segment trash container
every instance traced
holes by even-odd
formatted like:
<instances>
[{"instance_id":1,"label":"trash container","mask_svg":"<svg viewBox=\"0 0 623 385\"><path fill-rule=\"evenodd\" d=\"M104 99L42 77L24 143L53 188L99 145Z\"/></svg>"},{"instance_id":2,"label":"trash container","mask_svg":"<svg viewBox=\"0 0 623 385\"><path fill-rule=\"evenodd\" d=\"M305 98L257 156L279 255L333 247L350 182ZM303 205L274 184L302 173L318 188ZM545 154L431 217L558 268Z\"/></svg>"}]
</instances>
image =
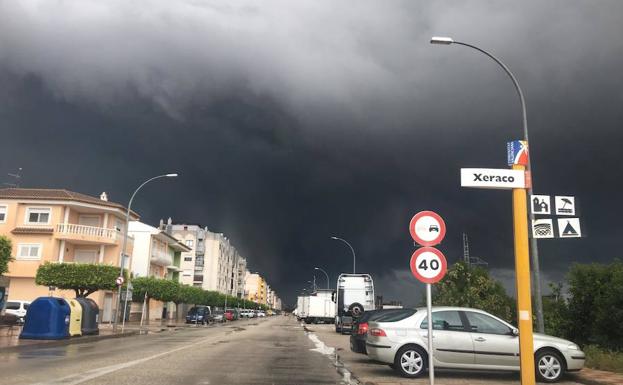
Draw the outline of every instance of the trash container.
<instances>
[{"instance_id":1,"label":"trash container","mask_svg":"<svg viewBox=\"0 0 623 385\"><path fill-rule=\"evenodd\" d=\"M70 314L71 312L69 304L62 298L50 297L39 297L31 303L25 318L24 326L20 335L20 339L63 339L69 337L68 328L70 320Z\"/></svg>"},{"instance_id":2,"label":"trash container","mask_svg":"<svg viewBox=\"0 0 623 385\"><path fill-rule=\"evenodd\" d=\"M82 307L80 303L74 299L66 299L66 300L70 307L69 335L72 336L81 336L82 334L81 330L82 318Z\"/></svg>"},{"instance_id":3,"label":"trash container","mask_svg":"<svg viewBox=\"0 0 623 385\"><path fill-rule=\"evenodd\" d=\"M82 322L81 329L83 335L94 335L99 334L98 322L99 318L99 308L93 299L80 297L75 299L78 301L82 307Z\"/></svg>"}]
</instances>

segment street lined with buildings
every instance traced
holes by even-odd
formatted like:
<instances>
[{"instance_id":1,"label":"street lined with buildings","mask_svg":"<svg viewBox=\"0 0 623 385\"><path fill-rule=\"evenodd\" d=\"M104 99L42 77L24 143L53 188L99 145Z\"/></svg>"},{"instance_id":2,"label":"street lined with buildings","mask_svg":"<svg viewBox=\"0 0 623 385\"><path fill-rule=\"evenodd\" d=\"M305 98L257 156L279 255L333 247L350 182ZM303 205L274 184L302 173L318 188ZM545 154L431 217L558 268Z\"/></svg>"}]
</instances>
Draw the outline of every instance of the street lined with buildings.
<instances>
[{"instance_id":1,"label":"street lined with buildings","mask_svg":"<svg viewBox=\"0 0 623 385\"><path fill-rule=\"evenodd\" d=\"M157 227L141 222L139 214L130 209L126 252L127 260L122 262L122 243L126 225L125 220L126 208L121 204L110 201L106 192L96 197L61 189L37 189L8 188L0 190L0 234L11 241L14 260L9 263L8 272L3 277L2 287L6 287L6 295L9 301L32 301L39 297L51 295L63 298L75 298L75 292L36 284L35 279L39 267L46 262L55 263L99 264L128 268L133 278L150 277L168 280L241 299L249 300L272 309L281 310L281 301L265 279L258 272L250 272L247 258L243 257L225 234L213 232L202 226L161 221ZM103 323L114 321L116 303L114 290L98 290L90 296L99 307L99 320ZM181 309L174 303L149 299L149 318L155 320L180 318L188 308ZM128 321L140 319L143 311L142 297L128 304Z\"/></svg>"}]
</instances>

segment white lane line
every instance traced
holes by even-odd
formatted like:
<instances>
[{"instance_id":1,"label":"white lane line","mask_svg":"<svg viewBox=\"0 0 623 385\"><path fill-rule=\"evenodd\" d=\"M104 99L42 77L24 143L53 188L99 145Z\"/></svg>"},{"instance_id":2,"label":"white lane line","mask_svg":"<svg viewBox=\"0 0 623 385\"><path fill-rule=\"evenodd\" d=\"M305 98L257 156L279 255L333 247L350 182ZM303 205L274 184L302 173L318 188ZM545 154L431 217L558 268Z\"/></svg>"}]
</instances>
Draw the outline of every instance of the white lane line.
<instances>
[{"instance_id":1,"label":"white lane line","mask_svg":"<svg viewBox=\"0 0 623 385\"><path fill-rule=\"evenodd\" d=\"M127 368L157 358L192 347L196 345L203 344L211 340L219 339L219 336L215 336L210 338L206 338L192 344L180 347L164 352L132 361L91 370L81 373L67 376L52 381L40 382L32 385L75 385Z\"/></svg>"}]
</instances>

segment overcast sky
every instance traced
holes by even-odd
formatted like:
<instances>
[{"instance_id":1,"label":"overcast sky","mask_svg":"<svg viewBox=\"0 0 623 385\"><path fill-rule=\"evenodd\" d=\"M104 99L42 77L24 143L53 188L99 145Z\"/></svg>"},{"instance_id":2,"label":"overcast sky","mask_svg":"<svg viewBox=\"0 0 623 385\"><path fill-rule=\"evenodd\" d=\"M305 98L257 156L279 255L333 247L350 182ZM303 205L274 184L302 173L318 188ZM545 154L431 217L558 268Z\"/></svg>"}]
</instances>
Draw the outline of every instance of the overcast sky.
<instances>
[{"instance_id":1,"label":"overcast sky","mask_svg":"<svg viewBox=\"0 0 623 385\"><path fill-rule=\"evenodd\" d=\"M469 190L460 188L460 167L506 167L506 141L522 137L519 103L511 83L494 61L463 46L430 46L431 35L445 35L492 50L515 72L527 97L535 193L575 196L579 203L583 239L539 240L544 280L561 280L572 262L607 262L620 255L623 121L623 3L619 1L464 1L146 1L0 1L0 182L11 182L5 175L23 166L23 187L65 188L97 196L105 190L112 200L124 203L142 180L166 172L180 172L180 178L151 184L140 193L133 207L153 226L170 215L175 222L198 223L225 234L286 301L292 302L319 265L331 274L332 287L338 274L353 269L349 248L328 238L333 234L348 239L356 249L358 271L373 274L379 294L414 305L423 295L407 267L414 247L407 228L412 214L427 208L444 216L449 232L440 248L451 264L462 257L462 232L469 234L471 254L486 259L492 272L513 292L513 265L511 195L509 191Z\"/></svg>"}]
</instances>

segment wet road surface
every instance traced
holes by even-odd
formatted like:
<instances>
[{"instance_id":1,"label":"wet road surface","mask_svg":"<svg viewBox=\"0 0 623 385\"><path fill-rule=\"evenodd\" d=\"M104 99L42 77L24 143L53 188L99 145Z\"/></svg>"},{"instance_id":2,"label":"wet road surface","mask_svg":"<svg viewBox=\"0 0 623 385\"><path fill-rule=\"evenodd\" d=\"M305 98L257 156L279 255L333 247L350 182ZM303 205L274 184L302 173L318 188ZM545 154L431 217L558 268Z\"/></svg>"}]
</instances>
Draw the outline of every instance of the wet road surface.
<instances>
[{"instance_id":1,"label":"wet road surface","mask_svg":"<svg viewBox=\"0 0 623 385\"><path fill-rule=\"evenodd\" d=\"M266 319L237 321L226 325L207 328L191 328L180 331L97 341L88 343L46 348L36 348L13 352L0 353L0 384L75 385L79 384L154 385L182 384L186 385L269 384L349 384L343 373L336 369L330 353L314 342L294 319L278 316Z\"/></svg>"}]
</instances>

